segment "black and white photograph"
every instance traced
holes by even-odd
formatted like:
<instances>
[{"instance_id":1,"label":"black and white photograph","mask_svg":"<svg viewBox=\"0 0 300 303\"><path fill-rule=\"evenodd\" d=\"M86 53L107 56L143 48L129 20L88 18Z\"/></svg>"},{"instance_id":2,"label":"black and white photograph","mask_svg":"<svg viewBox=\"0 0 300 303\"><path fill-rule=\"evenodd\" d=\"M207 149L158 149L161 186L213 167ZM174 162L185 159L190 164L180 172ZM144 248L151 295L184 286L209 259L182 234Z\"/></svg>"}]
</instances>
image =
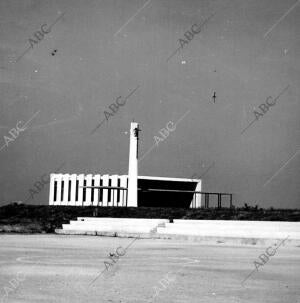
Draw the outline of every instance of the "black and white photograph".
<instances>
[{"instance_id":1,"label":"black and white photograph","mask_svg":"<svg viewBox=\"0 0 300 303\"><path fill-rule=\"evenodd\" d=\"M0 303L300 303L300 15L300 0L0 0Z\"/></svg>"}]
</instances>

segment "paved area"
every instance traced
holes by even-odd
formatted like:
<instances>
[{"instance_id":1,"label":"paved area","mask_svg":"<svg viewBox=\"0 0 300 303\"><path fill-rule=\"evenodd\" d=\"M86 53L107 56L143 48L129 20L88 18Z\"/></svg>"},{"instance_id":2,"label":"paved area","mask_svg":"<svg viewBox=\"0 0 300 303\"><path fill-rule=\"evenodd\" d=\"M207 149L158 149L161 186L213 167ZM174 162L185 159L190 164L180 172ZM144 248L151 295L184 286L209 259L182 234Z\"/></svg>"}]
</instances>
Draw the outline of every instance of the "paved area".
<instances>
[{"instance_id":1,"label":"paved area","mask_svg":"<svg viewBox=\"0 0 300 303\"><path fill-rule=\"evenodd\" d=\"M84 236L44 235L17 235L1 234L0 239L0 302L40 302L178 302L226 302L300 303L300 247L291 247L284 245L278 248L275 254L255 271L254 261L261 262L258 258L268 248L263 246L227 246L221 243L217 245L203 245L196 243L167 240L133 239ZM114 254L115 263L110 267L109 253ZM241 283L252 271L252 274L244 284Z\"/></svg>"}]
</instances>

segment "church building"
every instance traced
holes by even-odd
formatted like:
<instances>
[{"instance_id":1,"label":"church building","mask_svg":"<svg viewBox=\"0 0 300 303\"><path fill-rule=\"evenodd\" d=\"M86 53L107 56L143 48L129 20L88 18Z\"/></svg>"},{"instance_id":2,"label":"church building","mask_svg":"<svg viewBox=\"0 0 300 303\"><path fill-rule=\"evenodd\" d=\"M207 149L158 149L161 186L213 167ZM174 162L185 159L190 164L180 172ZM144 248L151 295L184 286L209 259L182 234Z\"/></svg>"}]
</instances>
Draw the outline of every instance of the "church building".
<instances>
[{"instance_id":1,"label":"church building","mask_svg":"<svg viewBox=\"0 0 300 303\"><path fill-rule=\"evenodd\" d=\"M104 173L94 174L50 174L49 205L74 206L95 206L136 207L168 207L197 208L201 207L201 179L175 178L148 176L138 176L138 158L139 124L132 121L130 131L129 158L128 175L109 175Z\"/></svg>"}]
</instances>

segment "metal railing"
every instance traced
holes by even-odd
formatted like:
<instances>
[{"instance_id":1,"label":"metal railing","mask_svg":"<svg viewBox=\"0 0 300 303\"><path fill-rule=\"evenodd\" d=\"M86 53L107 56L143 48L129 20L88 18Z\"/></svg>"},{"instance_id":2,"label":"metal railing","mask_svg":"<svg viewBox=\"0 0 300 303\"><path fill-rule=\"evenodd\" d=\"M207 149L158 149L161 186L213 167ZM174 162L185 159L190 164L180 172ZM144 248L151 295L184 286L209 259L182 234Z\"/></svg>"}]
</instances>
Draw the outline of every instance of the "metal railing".
<instances>
[{"instance_id":1,"label":"metal railing","mask_svg":"<svg viewBox=\"0 0 300 303\"><path fill-rule=\"evenodd\" d=\"M196 200L196 196L199 195L203 195L204 197L204 205L200 207L206 208L210 208L209 204L210 200L209 197L212 196L217 196L217 208L222 208L222 197L224 196L228 196L229 198L229 208L232 208L233 206L232 202L233 198L233 194L229 193L220 193L202 192L194 192L195 194L191 203L191 208L200 208L198 207L197 207L195 202ZM201 197L202 199L202 196Z\"/></svg>"},{"instance_id":2,"label":"metal railing","mask_svg":"<svg viewBox=\"0 0 300 303\"><path fill-rule=\"evenodd\" d=\"M89 188L93 191L98 189L98 196L99 198L97 202L97 205L93 204L93 206L103 206L103 190L107 190L107 203L110 204L106 206L126 207L127 205L127 200L128 196L127 193L128 189L124 187L110 186L80 186L85 190Z\"/></svg>"},{"instance_id":3,"label":"metal railing","mask_svg":"<svg viewBox=\"0 0 300 303\"><path fill-rule=\"evenodd\" d=\"M229 207L232 208L233 206L232 202L233 198L233 194L231 193L204 192L200 191L184 190L160 189L150 188L146 189L138 188L138 190L145 192L165 192L184 193L188 193L192 194L192 199L190 203L190 208L210 208L210 196L217 196L217 208L222 208L222 196L229 196ZM128 197L127 193L128 189L124 187L104 186L83 186L84 189L90 188L93 190L99 190L99 201L97 206L102 206L101 199L103 195L103 189L108 190L108 202L113 202L108 206L127 206L127 197ZM200 195L201 201L200 205L197 205L197 195ZM204 205L202 202L202 198L204 195ZM122 205L118 203L122 201ZM122 199L120 198L122 193Z\"/></svg>"},{"instance_id":4,"label":"metal railing","mask_svg":"<svg viewBox=\"0 0 300 303\"><path fill-rule=\"evenodd\" d=\"M182 190L162 189L156 189L152 188L146 189L142 189L138 189L141 190L145 192L149 191L150 192L160 192L189 193L193 194L193 196L190 204L190 208L209 208L210 200L210 196L217 196L217 208L222 208L222 197L225 196L229 196L229 207L232 208L233 206L232 202L233 200L233 194L231 193L226 193L208 192L196 191L186 190ZM198 196L196 195L200 195L201 201L200 205L197 205L196 201ZM201 195L205 196L204 197L204 205L202 205L202 197Z\"/></svg>"}]
</instances>

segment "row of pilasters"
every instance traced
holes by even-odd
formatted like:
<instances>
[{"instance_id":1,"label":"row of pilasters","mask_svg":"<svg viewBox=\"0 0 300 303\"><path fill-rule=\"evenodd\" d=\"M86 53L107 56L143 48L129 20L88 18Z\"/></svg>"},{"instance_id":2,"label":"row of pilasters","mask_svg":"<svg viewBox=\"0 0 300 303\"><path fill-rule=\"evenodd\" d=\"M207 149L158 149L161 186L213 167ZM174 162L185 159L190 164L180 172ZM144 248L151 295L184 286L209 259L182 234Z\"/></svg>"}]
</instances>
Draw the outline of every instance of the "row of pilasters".
<instances>
[{"instance_id":1,"label":"row of pilasters","mask_svg":"<svg viewBox=\"0 0 300 303\"><path fill-rule=\"evenodd\" d=\"M127 206L127 191L119 189L108 189L84 188L84 186L106 186L127 188L128 179L128 175L91 175L93 174L86 175L82 174L78 175L74 174L71 175L67 174L51 174L50 179L50 184L49 205L61 205L84 206Z\"/></svg>"}]
</instances>

